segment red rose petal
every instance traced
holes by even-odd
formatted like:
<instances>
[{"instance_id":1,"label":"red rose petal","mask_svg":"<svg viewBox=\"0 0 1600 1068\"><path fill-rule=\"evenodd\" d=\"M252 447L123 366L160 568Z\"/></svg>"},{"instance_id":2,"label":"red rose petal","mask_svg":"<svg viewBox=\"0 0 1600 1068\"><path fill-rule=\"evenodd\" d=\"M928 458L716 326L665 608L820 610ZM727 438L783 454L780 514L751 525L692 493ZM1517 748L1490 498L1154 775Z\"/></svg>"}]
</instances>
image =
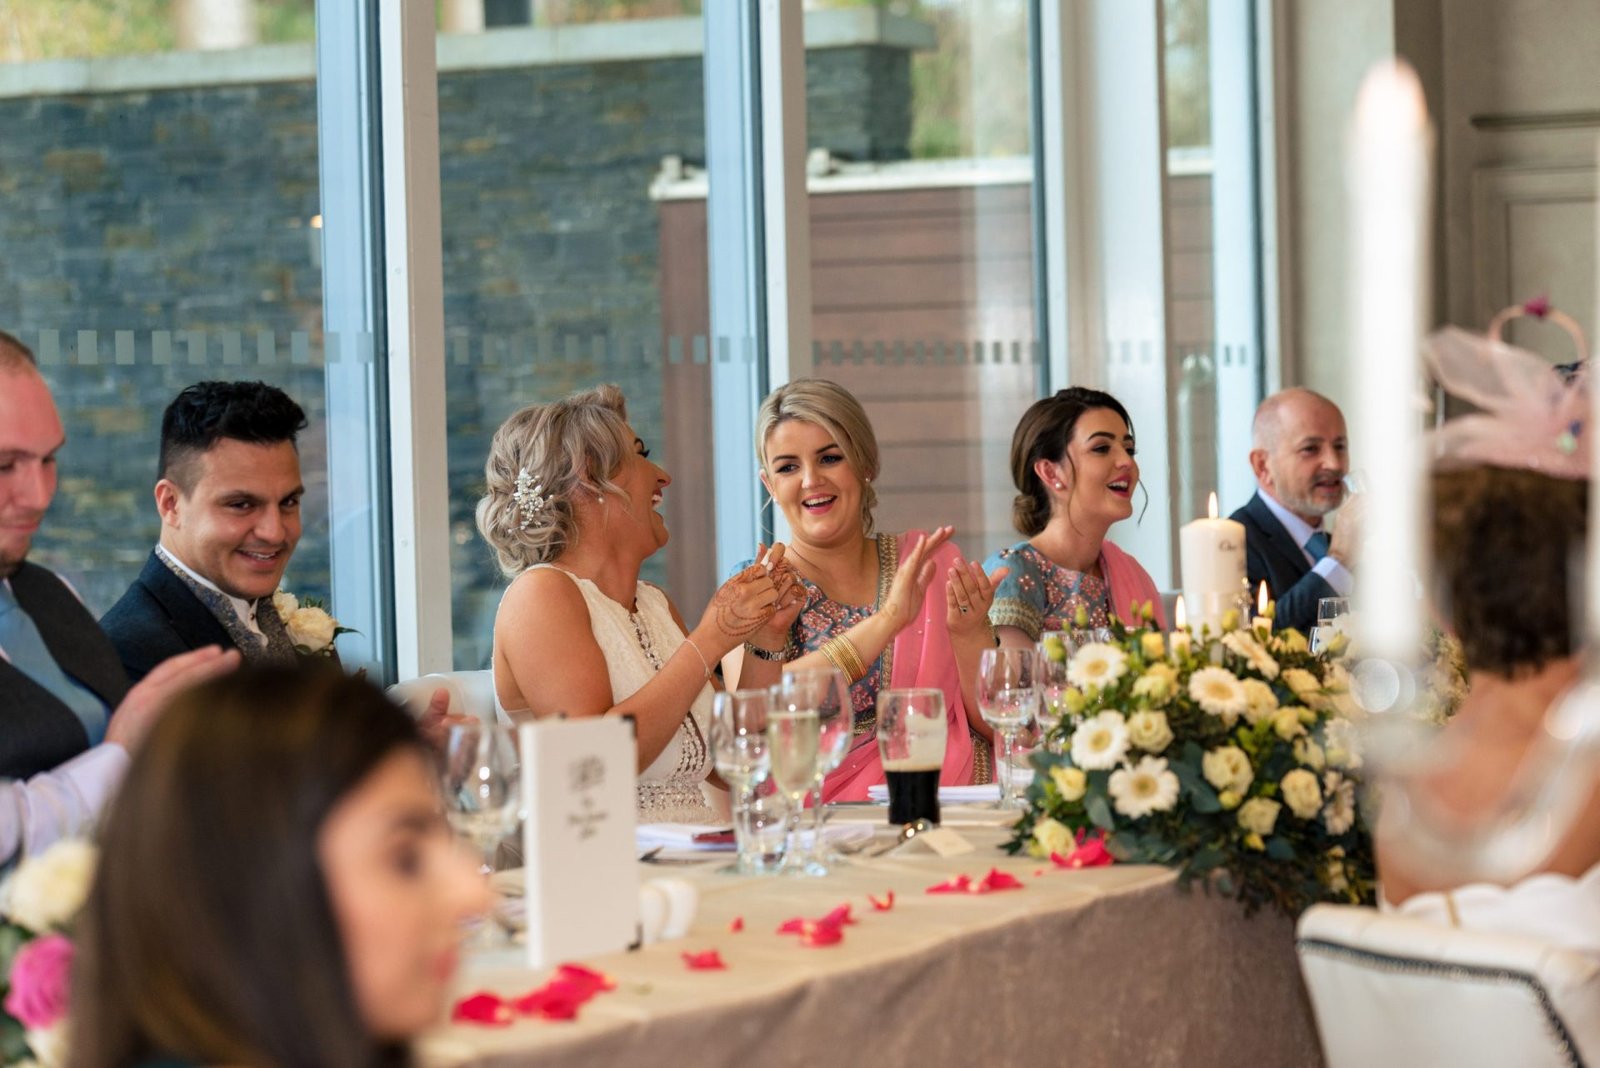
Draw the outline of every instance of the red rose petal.
<instances>
[{"instance_id":1,"label":"red rose petal","mask_svg":"<svg viewBox=\"0 0 1600 1068\"><path fill-rule=\"evenodd\" d=\"M1092 839L1073 849L1071 853L1065 856L1059 853L1052 853L1051 860L1058 868L1077 869L1110 865L1116 860L1109 852L1102 841L1098 839Z\"/></svg>"},{"instance_id":2,"label":"red rose petal","mask_svg":"<svg viewBox=\"0 0 1600 1068\"><path fill-rule=\"evenodd\" d=\"M818 922L808 924L806 929L802 934L802 944L809 947L819 947L837 944L843 939L842 926Z\"/></svg>"},{"instance_id":3,"label":"red rose petal","mask_svg":"<svg viewBox=\"0 0 1600 1068\"><path fill-rule=\"evenodd\" d=\"M578 964L563 963L558 966L556 979L582 986L592 987L595 992L613 991L617 985L616 980L610 976Z\"/></svg>"},{"instance_id":4,"label":"red rose petal","mask_svg":"<svg viewBox=\"0 0 1600 1068\"><path fill-rule=\"evenodd\" d=\"M980 882L973 892L981 894L999 891L1023 888L1023 883L1010 874L1003 872L996 868L992 869Z\"/></svg>"},{"instance_id":5,"label":"red rose petal","mask_svg":"<svg viewBox=\"0 0 1600 1068\"><path fill-rule=\"evenodd\" d=\"M725 970L726 966L720 955L719 951L713 949L697 953L683 952L681 955L685 963L690 970Z\"/></svg>"},{"instance_id":6,"label":"red rose petal","mask_svg":"<svg viewBox=\"0 0 1600 1068\"><path fill-rule=\"evenodd\" d=\"M832 924L836 926L852 925L858 922L851 916L852 906L847 903L833 910L817 922L825 924Z\"/></svg>"},{"instance_id":7,"label":"red rose petal","mask_svg":"<svg viewBox=\"0 0 1600 1068\"><path fill-rule=\"evenodd\" d=\"M927 888L926 892L931 894L948 893L968 893L971 889L971 880L969 876L962 874L950 880Z\"/></svg>"},{"instance_id":8,"label":"red rose petal","mask_svg":"<svg viewBox=\"0 0 1600 1068\"><path fill-rule=\"evenodd\" d=\"M874 896L869 894L868 899L875 911L889 911L894 907L895 897L892 889L886 892L885 898L881 900Z\"/></svg>"},{"instance_id":9,"label":"red rose petal","mask_svg":"<svg viewBox=\"0 0 1600 1068\"><path fill-rule=\"evenodd\" d=\"M521 1015L536 1016L552 1020L574 1020L581 1006L591 999L597 991L581 985L556 979L513 1002L513 1006Z\"/></svg>"},{"instance_id":10,"label":"red rose petal","mask_svg":"<svg viewBox=\"0 0 1600 1068\"><path fill-rule=\"evenodd\" d=\"M796 917L783 922L777 929L776 933L781 935L786 934L798 934L803 932L807 921L800 917Z\"/></svg>"},{"instance_id":11,"label":"red rose petal","mask_svg":"<svg viewBox=\"0 0 1600 1068\"><path fill-rule=\"evenodd\" d=\"M741 933L744 929L744 922L742 916L737 916L730 922L729 927L730 932L735 933Z\"/></svg>"},{"instance_id":12,"label":"red rose petal","mask_svg":"<svg viewBox=\"0 0 1600 1068\"><path fill-rule=\"evenodd\" d=\"M503 998L489 992L480 992L460 999L453 1007L451 1017L454 1022L478 1024L488 1026L507 1026L513 1021L513 1011Z\"/></svg>"}]
</instances>

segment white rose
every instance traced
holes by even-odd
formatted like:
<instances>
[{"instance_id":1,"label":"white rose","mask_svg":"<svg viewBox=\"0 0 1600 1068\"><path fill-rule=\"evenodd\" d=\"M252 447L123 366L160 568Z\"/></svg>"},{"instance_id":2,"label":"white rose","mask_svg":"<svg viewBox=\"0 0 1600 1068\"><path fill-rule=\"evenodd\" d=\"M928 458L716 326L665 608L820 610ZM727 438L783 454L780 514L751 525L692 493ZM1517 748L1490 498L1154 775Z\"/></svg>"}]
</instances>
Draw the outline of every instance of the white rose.
<instances>
[{"instance_id":1,"label":"white rose","mask_svg":"<svg viewBox=\"0 0 1600 1068\"><path fill-rule=\"evenodd\" d=\"M1078 801L1085 795L1087 787L1087 777L1084 771L1078 768L1058 765L1050 769L1050 776L1064 800L1068 802Z\"/></svg>"},{"instance_id":2,"label":"white rose","mask_svg":"<svg viewBox=\"0 0 1600 1068\"><path fill-rule=\"evenodd\" d=\"M319 608L301 608L296 610L285 626L290 639L295 645L313 653L321 652L333 643L337 624L331 615Z\"/></svg>"},{"instance_id":3,"label":"white rose","mask_svg":"<svg viewBox=\"0 0 1600 1068\"><path fill-rule=\"evenodd\" d=\"M1319 771L1325 767L1325 755L1320 745L1308 738L1296 738L1293 744L1293 754L1298 763Z\"/></svg>"},{"instance_id":4,"label":"white rose","mask_svg":"<svg viewBox=\"0 0 1600 1068\"><path fill-rule=\"evenodd\" d=\"M299 607L299 602L296 596L280 588L272 596L272 605L280 620L287 625Z\"/></svg>"},{"instance_id":5,"label":"white rose","mask_svg":"<svg viewBox=\"0 0 1600 1068\"><path fill-rule=\"evenodd\" d=\"M1298 668L1289 668L1282 673L1281 679L1295 695L1303 700L1318 693L1322 687L1318 680L1311 672Z\"/></svg>"},{"instance_id":6,"label":"white rose","mask_svg":"<svg viewBox=\"0 0 1600 1068\"><path fill-rule=\"evenodd\" d=\"M1066 855L1071 853L1076 844L1073 834L1065 825L1052 818L1047 818L1035 824L1032 832L1034 840L1043 856L1047 857L1053 853Z\"/></svg>"},{"instance_id":7,"label":"white rose","mask_svg":"<svg viewBox=\"0 0 1600 1068\"><path fill-rule=\"evenodd\" d=\"M1243 714L1247 722L1253 726L1275 713L1279 706L1277 698L1270 685L1260 680L1252 679L1241 680L1248 704Z\"/></svg>"},{"instance_id":8,"label":"white rose","mask_svg":"<svg viewBox=\"0 0 1600 1068\"><path fill-rule=\"evenodd\" d=\"M1248 832L1258 835L1269 835L1273 831L1281 806L1278 802L1263 798L1252 798L1244 803L1239 809L1236 817L1239 825Z\"/></svg>"},{"instance_id":9,"label":"white rose","mask_svg":"<svg viewBox=\"0 0 1600 1068\"><path fill-rule=\"evenodd\" d=\"M97 851L93 845L81 839L62 839L36 856L24 861L7 882L3 891L4 911L16 924L38 933L62 928L77 915L87 895L97 859Z\"/></svg>"},{"instance_id":10,"label":"white rose","mask_svg":"<svg viewBox=\"0 0 1600 1068\"><path fill-rule=\"evenodd\" d=\"M1281 796L1295 816L1302 819L1312 819L1321 811L1322 803L1321 790L1315 774L1303 768L1298 768L1286 774L1280 781Z\"/></svg>"},{"instance_id":11,"label":"white rose","mask_svg":"<svg viewBox=\"0 0 1600 1068\"><path fill-rule=\"evenodd\" d=\"M1220 791L1230 789L1242 795L1253 782L1254 774L1249 758L1242 750L1234 746L1224 746L1207 752L1202 756L1202 774L1212 786Z\"/></svg>"},{"instance_id":12,"label":"white rose","mask_svg":"<svg viewBox=\"0 0 1600 1068\"><path fill-rule=\"evenodd\" d=\"M68 1028L65 1017L47 1028L26 1031L25 1035L29 1050L33 1053L39 1068L63 1068L67 1063Z\"/></svg>"},{"instance_id":13,"label":"white rose","mask_svg":"<svg viewBox=\"0 0 1600 1068\"><path fill-rule=\"evenodd\" d=\"M1151 631L1142 634L1140 638L1142 656L1148 661L1157 661L1165 656L1165 647L1164 636L1158 632Z\"/></svg>"},{"instance_id":14,"label":"white rose","mask_svg":"<svg viewBox=\"0 0 1600 1068\"><path fill-rule=\"evenodd\" d=\"M1164 713L1151 711L1140 711L1130 717L1127 724L1130 741L1134 746L1152 753L1158 753L1164 750L1172 741L1174 737Z\"/></svg>"},{"instance_id":15,"label":"white rose","mask_svg":"<svg viewBox=\"0 0 1600 1068\"><path fill-rule=\"evenodd\" d=\"M1291 741L1303 733L1304 728L1301 723L1298 709L1292 706L1279 709L1273 716L1272 722L1273 728L1278 737L1285 741Z\"/></svg>"}]
</instances>

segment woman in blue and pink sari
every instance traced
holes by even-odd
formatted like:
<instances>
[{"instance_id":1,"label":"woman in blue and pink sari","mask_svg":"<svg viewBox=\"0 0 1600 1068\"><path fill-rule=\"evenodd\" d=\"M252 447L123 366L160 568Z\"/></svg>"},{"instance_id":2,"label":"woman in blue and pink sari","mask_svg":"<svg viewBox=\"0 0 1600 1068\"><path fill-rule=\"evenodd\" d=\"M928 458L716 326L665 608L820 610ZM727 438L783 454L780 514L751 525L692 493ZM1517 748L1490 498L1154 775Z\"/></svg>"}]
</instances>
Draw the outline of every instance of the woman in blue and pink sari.
<instances>
[{"instance_id":1,"label":"woman in blue and pink sari","mask_svg":"<svg viewBox=\"0 0 1600 1068\"><path fill-rule=\"evenodd\" d=\"M1114 617L1131 627L1142 623L1132 606L1150 604L1156 622L1165 630L1161 599L1151 578L1134 558L1106 539L1110 526L1133 515L1133 495L1139 481L1134 432L1126 408L1109 393L1073 386L1034 403L1023 415L1014 434L1010 459L1017 492L1013 512L1014 524L1026 539L986 560L986 566L1008 568L988 613L1004 645L1031 645L1046 631L1107 627Z\"/></svg>"},{"instance_id":2,"label":"woman in blue and pink sari","mask_svg":"<svg viewBox=\"0 0 1600 1068\"><path fill-rule=\"evenodd\" d=\"M879 472L879 452L871 424L857 399L837 383L821 379L798 379L774 391L762 402L756 440L762 481L792 530L785 563L795 569L807 595L799 608L786 610L724 662L731 689L751 657L801 666L837 666L850 681L854 718L851 751L824 783L823 801L866 800L868 787L885 781L876 741L876 697L882 688L929 687L944 691L949 731L940 782L949 785L990 782L990 729L982 720L974 700L979 654L996 643L986 617L996 581L975 562L966 560L951 540L952 527L895 534L873 533L874 481ZM769 635L790 617L787 644Z\"/></svg>"}]
</instances>

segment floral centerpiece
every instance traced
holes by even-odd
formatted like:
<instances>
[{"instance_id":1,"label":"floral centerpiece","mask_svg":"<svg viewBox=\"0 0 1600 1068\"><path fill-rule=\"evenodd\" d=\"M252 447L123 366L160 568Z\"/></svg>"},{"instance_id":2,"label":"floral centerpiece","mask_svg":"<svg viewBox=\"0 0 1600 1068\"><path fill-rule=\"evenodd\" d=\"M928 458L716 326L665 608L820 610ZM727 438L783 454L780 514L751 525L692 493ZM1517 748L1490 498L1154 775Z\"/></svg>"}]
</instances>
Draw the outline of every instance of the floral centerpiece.
<instances>
[{"instance_id":1,"label":"floral centerpiece","mask_svg":"<svg viewBox=\"0 0 1600 1068\"><path fill-rule=\"evenodd\" d=\"M73 955L72 929L89 890L97 855L95 848L85 841L67 838L23 862L0 889L0 995L0 1062L9 1065L37 1064L49 1068L64 1065L70 969Z\"/></svg>"},{"instance_id":2,"label":"floral centerpiece","mask_svg":"<svg viewBox=\"0 0 1600 1068\"><path fill-rule=\"evenodd\" d=\"M1113 627L1111 641L1084 644L1066 661L1069 684L1056 696L1061 720L1050 738L1054 752L1035 751L1036 776L1008 849L1042 856L1070 853L1075 843L1099 834L1117 860L1175 866L1184 886L1198 878L1237 898L1249 913L1267 904L1293 916L1318 900L1363 903L1373 899L1374 872L1371 843L1355 804L1359 769L1348 674L1333 654L1311 654L1306 638L1296 630L1241 629L1236 612L1229 612L1219 633ZM1066 659L1066 648L1046 646L1043 655Z\"/></svg>"}]
</instances>

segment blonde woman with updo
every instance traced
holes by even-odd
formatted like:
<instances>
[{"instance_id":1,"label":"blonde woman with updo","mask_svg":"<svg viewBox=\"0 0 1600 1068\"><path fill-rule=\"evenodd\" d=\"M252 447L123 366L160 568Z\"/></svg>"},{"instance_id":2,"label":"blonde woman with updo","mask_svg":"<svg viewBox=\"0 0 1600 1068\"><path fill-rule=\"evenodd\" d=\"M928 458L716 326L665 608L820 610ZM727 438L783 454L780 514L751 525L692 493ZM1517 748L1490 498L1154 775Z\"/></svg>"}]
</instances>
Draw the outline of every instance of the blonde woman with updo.
<instances>
[{"instance_id":1,"label":"blonde woman with updo","mask_svg":"<svg viewBox=\"0 0 1600 1068\"><path fill-rule=\"evenodd\" d=\"M707 740L713 687L712 665L770 622L774 612L798 595L778 547L722 585L692 632L662 590L639 579L641 564L669 540L658 506L671 479L628 423L623 396L615 385L607 385L518 411L495 432L486 466L487 494L477 503L477 526L511 581L495 614L493 676L497 701L514 720L618 714L635 718L638 750L637 812L642 822L712 823L719 818L704 789L712 764Z\"/></svg>"},{"instance_id":2,"label":"blonde woman with updo","mask_svg":"<svg viewBox=\"0 0 1600 1068\"><path fill-rule=\"evenodd\" d=\"M882 688L931 687L944 691L948 729L941 783L951 785L991 782L990 729L983 721L975 700L978 656L996 643L986 617L995 577L961 556L946 525L931 532L874 533L875 480L880 470L878 446L867 414L853 394L831 380L798 379L770 393L759 410L756 443L761 480L793 532L784 563L798 573L803 602L779 611L772 623L790 625L775 641L756 635L724 667L731 686L776 660L804 666L835 666L850 680L854 716L852 748L824 783L823 801L865 800L869 786L885 781L875 733L876 697Z\"/></svg>"}]
</instances>

